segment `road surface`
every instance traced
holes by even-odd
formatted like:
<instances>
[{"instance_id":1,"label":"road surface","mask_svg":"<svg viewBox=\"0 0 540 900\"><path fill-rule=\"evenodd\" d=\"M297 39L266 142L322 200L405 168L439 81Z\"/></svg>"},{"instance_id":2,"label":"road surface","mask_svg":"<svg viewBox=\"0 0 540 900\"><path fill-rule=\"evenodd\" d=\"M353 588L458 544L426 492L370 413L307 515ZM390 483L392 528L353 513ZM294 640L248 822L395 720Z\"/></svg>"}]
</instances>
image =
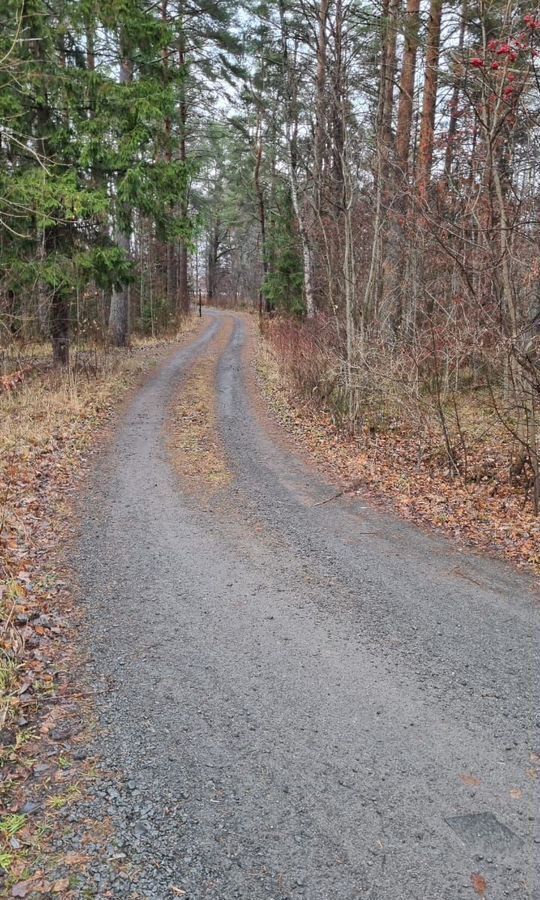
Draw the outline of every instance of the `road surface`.
<instances>
[{"instance_id":1,"label":"road surface","mask_svg":"<svg viewBox=\"0 0 540 900\"><path fill-rule=\"evenodd\" d=\"M120 423L114 442L99 462L85 506L85 527L77 562L88 617L87 636L103 734L98 744L107 761L123 773L121 785L102 800L115 821L125 858L134 861L133 881L116 879L112 896L331 900L442 900L540 897L540 835L534 824L540 758L538 602L531 582L500 563L468 555L353 498L316 505L337 491L313 472L259 412L245 348L251 329L242 316L208 311L209 325L141 388ZM167 423L188 372L208 352L215 360L216 427L232 477L226 489L198 494L175 473L167 446Z\"/></svg>"}]
</instances>

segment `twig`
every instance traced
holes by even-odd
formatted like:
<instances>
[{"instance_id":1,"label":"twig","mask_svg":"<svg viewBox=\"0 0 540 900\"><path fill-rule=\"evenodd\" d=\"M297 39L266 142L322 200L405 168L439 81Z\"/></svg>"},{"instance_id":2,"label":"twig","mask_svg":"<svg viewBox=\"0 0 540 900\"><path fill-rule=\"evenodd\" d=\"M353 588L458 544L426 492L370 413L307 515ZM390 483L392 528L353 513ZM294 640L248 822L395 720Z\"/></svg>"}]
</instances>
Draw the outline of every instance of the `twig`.
<instances>
[{"instance_id":1,"label":"twig","mask_svg":"<svg viewBox=\"0 0 540 900\"><path fill-rule=\"evenodd\" d=\"M334 500L344 495L345 491L346 490L343 490L323 500L316 503L314 503L312 508L315 507L321 506Z\"/></svg>"}]
</instances>

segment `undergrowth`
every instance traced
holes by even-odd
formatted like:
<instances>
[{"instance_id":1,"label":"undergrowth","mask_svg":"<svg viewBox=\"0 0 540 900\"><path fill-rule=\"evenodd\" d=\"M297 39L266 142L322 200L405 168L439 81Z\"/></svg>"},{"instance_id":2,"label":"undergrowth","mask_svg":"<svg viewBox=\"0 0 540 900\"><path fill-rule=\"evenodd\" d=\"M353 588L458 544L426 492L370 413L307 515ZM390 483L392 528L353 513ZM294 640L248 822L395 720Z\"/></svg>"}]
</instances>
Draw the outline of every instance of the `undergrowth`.
<instances>
[{"instance_id":1,"label":"undergrowth","mask_svg":"<svg viewBox=\"0 0 540 900\"><path fill-rule=\"evenodd\" d=\"M400 355L381 346L367 346L357 357L352 374L352 391L347 380L340 337L331 321L304 322L278 317L264 324L258 365L266 388L283 421L305 442L321 463L350 483L359 482L386 498L408 518L429 523L473 544L499 552L538 573L540 569L540 522L534 511L527 461L519 460L511 430L512 410L506 410L507 424L500 420L501 396L487 382L487 373L473 373L463 361L459 381L451 367L438 369L429 355Z\"/></svg>"}]
</instances>

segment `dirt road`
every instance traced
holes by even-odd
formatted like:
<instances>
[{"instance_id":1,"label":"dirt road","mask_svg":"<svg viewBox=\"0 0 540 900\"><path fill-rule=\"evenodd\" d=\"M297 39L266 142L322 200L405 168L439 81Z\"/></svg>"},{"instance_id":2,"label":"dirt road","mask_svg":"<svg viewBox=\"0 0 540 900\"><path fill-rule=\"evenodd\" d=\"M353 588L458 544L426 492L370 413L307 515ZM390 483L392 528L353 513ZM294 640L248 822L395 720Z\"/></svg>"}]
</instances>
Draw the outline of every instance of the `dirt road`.
<instances>
[{"instance_id":1,"label":"dirt road","mask_svg":"<svg viewBox=\"0 0 540 900\"><path fill-rule=\"evenodd\" d=\"M460 898L539 898L540 839L532 818L538 799L540 670L538 604L530 582L504 566L467 555L369 507L365 501L342 498L317 506L337 489L319 479L256 413L244 349L248 329L242 317L209 312L210 326L141 389L120 424L114 444L99 463L86 505L84 535L77 561L88 617L87 636L104 735L98 744L107 761L126 775L116 790L109 787L96 801L115 821L122 858L134 866L117 877L114 861L103 860L93 869L98 891L112 896L328 900L456 900ZM208 349L215 360L215 425L232 478L217 491L201 483L200 496L172 467L166 432L171 406L192 366Z\"/></svg>"}]
</instances>

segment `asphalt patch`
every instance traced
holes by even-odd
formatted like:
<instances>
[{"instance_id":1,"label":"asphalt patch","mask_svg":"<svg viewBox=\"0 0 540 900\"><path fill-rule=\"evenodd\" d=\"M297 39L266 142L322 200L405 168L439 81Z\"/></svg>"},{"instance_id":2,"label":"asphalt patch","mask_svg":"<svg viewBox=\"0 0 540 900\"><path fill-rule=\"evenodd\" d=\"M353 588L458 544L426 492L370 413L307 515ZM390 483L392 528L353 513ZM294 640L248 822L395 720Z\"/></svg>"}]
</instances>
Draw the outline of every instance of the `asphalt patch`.
<instances>
[{"instance_id":1,"label":"asphalt patch","mask_svg":"<svg viewBox=\"0 0 540 900\"><path fill-rule=\"evenodd\" d=\"M490 812L484 812L448 817L444 820L453 829L463 842L475 850L482 850L486 852L499 853L518 848L522 845L521 839Z\"/></svg>"}]
</instances>

